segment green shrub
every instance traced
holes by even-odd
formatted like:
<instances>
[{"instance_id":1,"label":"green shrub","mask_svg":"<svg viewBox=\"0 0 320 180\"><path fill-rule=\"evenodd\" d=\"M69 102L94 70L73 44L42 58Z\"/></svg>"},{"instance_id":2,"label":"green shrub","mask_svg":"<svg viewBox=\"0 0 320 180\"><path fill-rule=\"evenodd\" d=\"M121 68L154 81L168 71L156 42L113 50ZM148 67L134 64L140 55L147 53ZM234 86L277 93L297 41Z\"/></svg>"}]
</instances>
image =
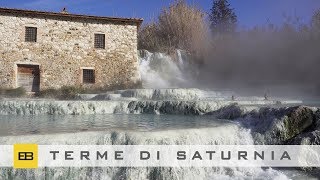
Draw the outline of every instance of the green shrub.
<instances>
[{"instance_id":1,"label":"green shrub","mask_svg":"<svg viewBox=\"0 0 320 180\"><path fill-rule=\"evenodd\" d=\"M60 92L58 91L60 90L54 89L48 89L40 91L37 95L36 93L36 96L44 98L56 98L58 97Z\"/></svg>"},{"instance_id":2,"label":"green shrub","mask_svg":"<svg viewBox=\"0 0 320 180\"><path fill-rule=\"evenodd\" d=\"M40 91L37 95L38 97L45 98L52 98L64 100L69 99L75 99L77 95L78 94L85 93L85 91L82 87L70 86L64 86L59 89L48 89Z\"/></svg>"},{"instance_id":3,"label":"green shrub","mask_svg":"<svg viewBox=\"0 0 320 180\"><path fill-rule=\"evenodd\" d=\"M62 99L75 99L77 95L78 94L85 93L85 89L81 88L83 87L68 86L64 86L59 90L60 92L59 97L57 98Z\"/></svg>"},{"instance_id":4,"label":"green shrub","mask_svg":"<svg viewBox=\"0 0 320 180\"><path fill-rule=\"evenodd\" d=\"M107 86L103 88L104 93L106 91L107 91L123 90L124 89L137 89L142 88L142 83L143 82L139 81L135 83L129 83L121 84L123 83L117 84L115 84L111 86Z\"/></svg>"},{"instance_id":5,"label":"green shrub","mask_svg":"<svg viewBox=\"0 0 320 180\"><path fill-rule=\"evenodd\" d=\"M26 95L26 90L22 87L18 87L20 88L13 89L9 89L1 90L1 94L2 94L6 97L22 97Z\"/></svg>"},{"instance_id":6,"label":"green shrub","mask_svg":"<svg viewBox=\"0 0 320 180\"><path fill-rule=\"evenodd\" d=\"M84 88L80 86L64 86L58 89L49 89L43 90L36 94L37 97L44 98L50 98L64 100L69 100L76 99L77 95L80 94L95 94L104 93L108 91L118 90L125 89L138 88L142 88L142 86L141 82L137 82L139 83L126 84L128 85L121 84L110 86L99 87L89 88Z\"/></svg>"}]
</instances>

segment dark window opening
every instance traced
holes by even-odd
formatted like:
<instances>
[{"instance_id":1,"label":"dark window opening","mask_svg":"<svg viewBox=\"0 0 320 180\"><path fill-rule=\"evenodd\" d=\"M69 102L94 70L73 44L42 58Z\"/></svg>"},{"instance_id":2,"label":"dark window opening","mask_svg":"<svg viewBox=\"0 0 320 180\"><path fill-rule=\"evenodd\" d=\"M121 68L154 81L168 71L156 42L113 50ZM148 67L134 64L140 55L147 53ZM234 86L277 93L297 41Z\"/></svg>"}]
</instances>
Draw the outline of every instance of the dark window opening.
<instances>
[{"instance_id":1,"label":"dark window opening","mask_svg":"<svg viewBox=\"0 0 320 180\"><path fill-rule=\"evenodd\" d=\"M94 47L100 49L105 49L105 34L95 34L94 37Z\"/></svg>"},{"instance_id":2,"label":"dark window opening","mask_svg":"<svg viewBox=\"0 0 320 180\"><path fill-rule=\"evenodd\" d=\"M35 27L26 27L25 32L25 41L28 42L37 42L37 28Z\"/></svg>"},{"instance_id":3,"label":"dark window opening","mask_svg":"<svg viewBox=\"0 0 320 180\"><path fill-rule=\"evenodd\" d=\"M83 83L88 84L94 84L95 82L95 71L92 69L83 69Z\"/></svg>"}]
</instances>

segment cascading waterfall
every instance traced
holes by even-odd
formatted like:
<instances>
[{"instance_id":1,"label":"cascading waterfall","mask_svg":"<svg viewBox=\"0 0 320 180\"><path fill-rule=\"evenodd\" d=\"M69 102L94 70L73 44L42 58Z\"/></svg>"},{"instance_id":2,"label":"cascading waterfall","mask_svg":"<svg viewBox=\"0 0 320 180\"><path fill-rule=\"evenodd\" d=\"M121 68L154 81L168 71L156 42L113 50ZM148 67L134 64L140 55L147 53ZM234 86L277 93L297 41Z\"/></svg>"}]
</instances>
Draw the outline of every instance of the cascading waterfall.
<instances>
[{"instance_id":1,"label":"cascading waterfall","mask_svg":"<svg viewBox=\"0 0 320 180\"><path fill-rule=\"evenodd\" d=\"M140 50L140 73L144 89L145 88L173 88L182 87L186 85L187 83L183 73L183 64L184 60L183 59L181 50L177 50L177 62L171 57L165 54L161 53L152 53L145 50Z\"/></svg>"}]
</instances>

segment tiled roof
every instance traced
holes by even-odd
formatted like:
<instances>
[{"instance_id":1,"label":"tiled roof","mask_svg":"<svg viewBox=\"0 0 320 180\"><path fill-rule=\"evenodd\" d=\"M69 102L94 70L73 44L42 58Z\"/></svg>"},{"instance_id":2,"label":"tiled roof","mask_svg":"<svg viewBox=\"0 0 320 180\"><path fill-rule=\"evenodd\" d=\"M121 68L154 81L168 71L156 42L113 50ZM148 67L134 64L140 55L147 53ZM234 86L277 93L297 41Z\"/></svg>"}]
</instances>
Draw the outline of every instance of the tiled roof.
<instances>
[{"instance_id":1,"label":"tiled roof","mask_svg":"<svg viewBox=\"0 0 320 180\"><path fill-rule=\"evenodd\" d=\"M28 16L39 17L44 16L49 18L50 17L68 18L79 19L103 21L118 23L134 23L138 25L140 25L143 21L143 19L137 18L129 18L109 17L98 16L86 15L74 14L64 13L48 12L42 11L26 10L18 9L4 8L0 8L0 14L6 13L9 14L15 14L21 16Z\"/></svg>"}]
</instances>

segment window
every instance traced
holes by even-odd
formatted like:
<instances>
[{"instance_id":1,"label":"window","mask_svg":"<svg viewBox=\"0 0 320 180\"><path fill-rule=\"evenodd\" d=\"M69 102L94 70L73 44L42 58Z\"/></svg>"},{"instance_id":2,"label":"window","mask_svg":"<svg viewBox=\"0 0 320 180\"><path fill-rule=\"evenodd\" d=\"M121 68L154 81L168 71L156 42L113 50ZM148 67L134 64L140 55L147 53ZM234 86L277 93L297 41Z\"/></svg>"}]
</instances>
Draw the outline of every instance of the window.
<instances>
[{"instance_id":1,"label":"window","mask_svg":"<svg viewBox=\"0 0 320 180\"><path fill-rule=\"evenodd\" d=\"M35 27L26 27L25 32L25 41L28 42L37 42L37 28Z\"/></svg>"},{"instance_id":2,"label":"window","mask_svg":"<svg viewBox=\"0 0 320 180\"><path fill-rule=\"evenodd\" d=\"M95 70L93 69L83 69L83 83L88 84L94 84L95 82Z\"/></svg>"},{"instance_id":3,"label":"window","mask_svg":"<svg viewBox=\"0 0 320 180\"><path fill-rule=\"evenodd\" d=\"M105 49L105 34L95 34L94 37L94 47L100 49Z\"/></svg>"}]
</instances>

